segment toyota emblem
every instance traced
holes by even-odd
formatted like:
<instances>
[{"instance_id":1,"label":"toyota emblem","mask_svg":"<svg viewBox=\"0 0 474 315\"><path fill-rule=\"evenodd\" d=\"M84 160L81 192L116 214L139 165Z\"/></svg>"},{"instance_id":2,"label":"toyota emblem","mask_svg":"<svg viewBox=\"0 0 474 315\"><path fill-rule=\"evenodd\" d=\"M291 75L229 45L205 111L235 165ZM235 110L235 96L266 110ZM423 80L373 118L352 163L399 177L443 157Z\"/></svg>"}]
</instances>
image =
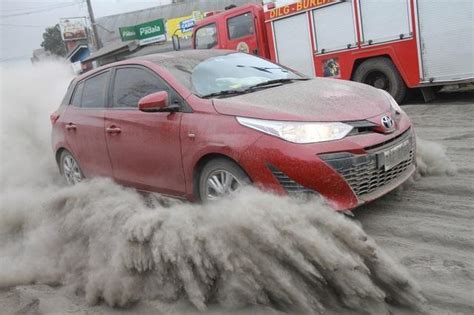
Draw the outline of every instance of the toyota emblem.
<instances>
[{"instance_id":1,"label":"toyota emblem","mask_svg":"<svg viewBox=\"0 0 474 315\"><path fill-rule=\"evenodd\" d=\"M392 118L388 115L384 115L381 119L382 125L388 130L392 129L394 125L394 122Z\"/></svg>"}]
</instances>

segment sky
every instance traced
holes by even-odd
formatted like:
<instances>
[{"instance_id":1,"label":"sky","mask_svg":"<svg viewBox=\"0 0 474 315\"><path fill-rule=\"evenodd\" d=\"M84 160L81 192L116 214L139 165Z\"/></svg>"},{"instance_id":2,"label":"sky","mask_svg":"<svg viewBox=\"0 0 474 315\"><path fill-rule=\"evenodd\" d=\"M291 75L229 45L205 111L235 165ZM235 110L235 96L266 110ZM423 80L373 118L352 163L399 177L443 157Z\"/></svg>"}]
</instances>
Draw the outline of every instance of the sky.
<instances>
[{"instance_id":1,"label":"sky","mask_svg":"<svg viewBox=\"0 0 474 315\"><path fill-rule=\"evenodd\" d=\"M85 4L85 0L0 0L0 31L1 35L0 48L0 63L27 60L32 56L32 50L39 48L42 41L42 35L46 27L53 26L58 23L60 18L87 16L87 8ZM96 17L111 15L125 12L143 9L163 4L168 4L172 0L91 0L92 6Z\"/></svg>"}]
</instances>

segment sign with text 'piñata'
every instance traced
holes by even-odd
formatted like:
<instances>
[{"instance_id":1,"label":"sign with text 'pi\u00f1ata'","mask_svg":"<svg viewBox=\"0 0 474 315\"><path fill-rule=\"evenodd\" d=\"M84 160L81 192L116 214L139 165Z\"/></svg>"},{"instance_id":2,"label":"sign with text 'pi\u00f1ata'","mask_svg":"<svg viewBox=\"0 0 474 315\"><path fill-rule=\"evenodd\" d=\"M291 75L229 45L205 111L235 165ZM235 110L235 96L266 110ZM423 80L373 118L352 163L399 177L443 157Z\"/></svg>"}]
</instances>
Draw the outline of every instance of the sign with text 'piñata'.
<instances>
[{"instance_id":1,"label":"sign with text 'pi\u00f1ata'","mask_svg":"<svg viewBox=\"0 0 474 315\"><path fill-rule=\"evenodd\" d=\"M133 26L121 27L119 28L120 34L122 41L137 40L138 38L140 45L145 45L166 40L166 32L164 24L163 19L156 20L140 24Z\"/></svg>"}]
</instances>

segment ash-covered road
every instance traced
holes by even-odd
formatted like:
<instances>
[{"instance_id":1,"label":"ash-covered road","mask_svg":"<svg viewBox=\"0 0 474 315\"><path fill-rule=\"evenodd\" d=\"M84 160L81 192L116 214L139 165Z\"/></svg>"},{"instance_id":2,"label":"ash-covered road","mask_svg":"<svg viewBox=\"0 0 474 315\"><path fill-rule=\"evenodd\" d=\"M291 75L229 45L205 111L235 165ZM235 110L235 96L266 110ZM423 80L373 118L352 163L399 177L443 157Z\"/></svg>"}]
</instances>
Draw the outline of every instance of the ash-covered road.
<instances>
[{"instance_id":1,"label":"ash-covered road","mask_svg":"<svg viewBox=\"0 0 474 315\"><path fill-rule=\"evenodd\" d=\"M435 141L446 147L448 157L456 164L458 171L454 176L435 176L422 178L402 191L392 193L368 206L356 211L356 218L361 221L366 232L373 237L381 247L407 267L412 276L419 282L433 314L474 314L474 120L474 93L444 94L435 103L406 105L402 108L409 114L416 128L417 135L423 139Z\"/></svg>"},{"instance_id":2,"label":"ash-covered road","mask_svg":"<svg viewBox=\"0 0 474 315\"><path fill-rule=\"evenodd\" d=\"M363 313L371 305L371 314L381 314L389 308L398 315L402 310L385 304L384 296L402 300L404 296L417 300L417 289L412 280L418 282L428 302L426 307L429 314L474 314L474 239L473 235L474 185L474 93L448 94L434 104L412 104L403 107L413 119L419 137L440 143L446 147L448 156L457 166L458 174L422 177L408 186L356 211L355 221L360 221L369 238L352 222L324 210L319 203L298 204L254 191L252 196L242 196L235 200L224 201L223 206L230 214L211 206L205 209L198 205L177 204L167 208L145 202L135 191L123 189L106 180L93 181L65 189L58 176L49 147L49 127L47 117L59 103L70 75L57 65L47 65L34 71L14 69L9 81L2 82L2 98L0 188L0 314L171 314L196 313L206 295L215 295L218 303L209 302L207 313L270 314L279 313L269 306L298 303L316 312L335 314L314 304L338 305L341 299ZM221 269L202 268L198 278L189 268L188 259L200 259ZM169 272L142 274L142 267L163 264L158 258L167 257ZM438 146L425 142L426 156L443 161ZM267 306L239 308L233 313L221 305L258 303ZM202 249L202 239L217 247L212 255L195 249ZM318 276L311 263L320 259L328 263ZM34 93L16 93L26 84L36 89ZM210 292L204 291L200 277L208 280ZM396 262L385 261L382 252L388 253ZM104 301L111 305L127 305L125 309L111 308ZM123 271L125 261L134 267ZM371 263L375 253L383 258ZM408 276L396 261L408 269ZM343 240L346 235L360 236ZM131 233L122 233L124 225ZM371 245L371 236L379 245ZM310 286L311 282L323 286ZM335 307L337 315L342 310Z\"/></svg>"}]
</instances>

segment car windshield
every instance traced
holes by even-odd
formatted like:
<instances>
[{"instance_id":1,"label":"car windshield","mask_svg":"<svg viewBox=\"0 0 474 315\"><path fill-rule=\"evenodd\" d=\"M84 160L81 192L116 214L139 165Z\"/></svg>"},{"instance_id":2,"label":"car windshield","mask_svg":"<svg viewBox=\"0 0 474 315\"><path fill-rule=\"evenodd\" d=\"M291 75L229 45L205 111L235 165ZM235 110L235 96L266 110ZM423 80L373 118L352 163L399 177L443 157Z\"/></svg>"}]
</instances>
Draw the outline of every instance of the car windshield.
<instances>
[{"instance_id":1,"label":"car windshield","mask_svg":"<svg viewBox=\"0 0 474 315\"><path fill-rule=\"evenodd\" d=\"M236 52L214 56L202 60L192 59L185 60L181 59L180 64L162 64L170 70L178 80L189 88L195 94L200 97L206 97L224 95L230 96L235 94L252 92L256 87L261 88L275 84L293 81L294 80L304 80L309 79L304 76L289 69L255 56L243 53Z\"/></svg>"}]
</instances>

